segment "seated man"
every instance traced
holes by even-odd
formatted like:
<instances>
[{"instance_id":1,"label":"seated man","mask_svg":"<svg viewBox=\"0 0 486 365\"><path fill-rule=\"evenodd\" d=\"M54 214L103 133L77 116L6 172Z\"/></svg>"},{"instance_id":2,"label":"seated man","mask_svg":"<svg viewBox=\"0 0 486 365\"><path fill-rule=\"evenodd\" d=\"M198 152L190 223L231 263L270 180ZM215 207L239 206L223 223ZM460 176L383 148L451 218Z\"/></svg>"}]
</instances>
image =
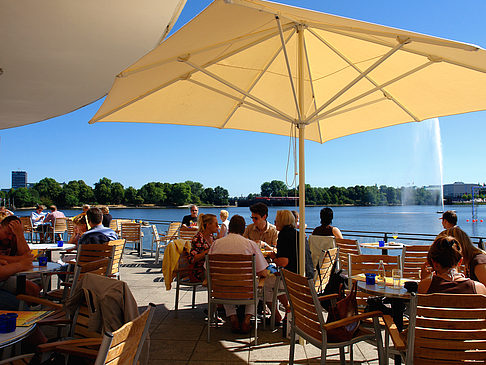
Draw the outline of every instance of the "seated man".
<instances>
[{"instance_id":1,"label":"seated man","mask_svg":"<svg viewBox=\"0 0 486 365\"><path fill-rule=\"evenodd\" d=\"M55 205L51 205L49 208L51 212L47 214L43 221L43 225L48 228L54 226L55 222L56 219L61 218L66 218L63 212L57 210L57 208ZM45 230L45 235L48 231L49 230Z\"/></svg>"},{"instance_id":2,"label":"seated man","mask_svg":"<svg viewBox=\"0 0 486 365\"><path fill-rule=\"evenodd\" d=\"M266 204L262 203L257 203L250 206L251 216L253 223L249 225L246 228L243 236L260 244L264 242L273 247L275 247L277 243L278 232L275 226L267 222L268 214L268 208Z\"/></svg>"},{"instance_id":3,"label":"seated man","mask_svg":"<svg viewBox=\"0 0 486 365\"><path fill-rule=\"evenodd\" d=\"M198 207L194 204L190 206L190 210L191 214L189 215L184 216L182 221L181 226L182 229L193 230L197 230L198 218Z\"/></svg>"},{"instance_id":4,"label":"seated man","mask_svg":"<svg viewBox=\"0 0 486 365\"><path fill-rule=\"evenodd\" d=\"M118 239L117 234L113 230L102 225L103 213L99 208L91 208L86 212L86 216L91 229L85 232L79 239L78 244L101 244L110 241Z\"/></svg>"},{"instance_id":5,"label":"seated man","mask_svg":"<svg viewBox=\"0 0 486 365\"><path fill-rule=\"evenodd\" d=\"M8 216L14 215L14 213L6 208L7 207L3 206L4 205L0 206L0 221L1 221Z\"/></svg>"},{"instance_id":6,"label":"seated man","mask_svg":"<svg viewBox=\"0 0 486 365\"><path fill-rule=\"evenodd\" d=\"M30 249L25 240L22 224L19 218L15 216L9 216L0 223L0 288L2 291L2 301L6 291L13 294L16 290L16 278L13 274L24 271L32 267L33 256ZM35 296L39 296L40 288L34 282L26 281L26 294ZM12 299L7 302L13 303Z\"/></svg>"},{"instance_id":7,"label":"seated man","mask_svg":"<svg viewBox=\"0 0 486 365\"><path fill-rule=\"evenodd\" d=\"M251 255L255 254L255 259L256 271L259 276L263 277L267 275L266 269L268 265L261 251L256 243L242 236L245 231L245 219L237 214L231 218L229 225L228 235L215 241L209 250L209 254L236 254ZM231 322L232 331L237 332L241 330L241 332L246 333L250 331L250 320L252 315L254 315L255 309L253 305L247 305L245 309L245 320L240 325L236 312L236 307L233 305L224 305L227 317L229 317Z\"/></svg>"},{"instance_id":8,"label":"seated man","mask_svg":"<svg viewBox=\"0 0 486 365\"><path fill-rule=\"evenodd\" d=\"M46 208L44 205L38 204L36 205L36 209L35 211L31 213L31 220L33 228L37 230L37 229L43 222L46 215L47 214L42 211Z\"/></svg>"}]
</instances>

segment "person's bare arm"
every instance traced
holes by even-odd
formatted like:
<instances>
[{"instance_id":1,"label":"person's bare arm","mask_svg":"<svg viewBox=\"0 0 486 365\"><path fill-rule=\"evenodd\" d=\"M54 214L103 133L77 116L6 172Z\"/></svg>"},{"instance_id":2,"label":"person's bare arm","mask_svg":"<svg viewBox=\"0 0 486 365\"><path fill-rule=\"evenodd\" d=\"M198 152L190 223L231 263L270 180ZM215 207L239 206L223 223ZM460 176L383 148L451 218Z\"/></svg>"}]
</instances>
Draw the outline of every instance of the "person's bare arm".
<instances>
[{"instance_id":1,"label":"person's bare arm","mask_svg":"<svg viewBox=\"0 0 486 365\"><path fill-rule=\"evenodd\" d=\"M337 227L333 227L333 230L332 231L335 238L343 239L342 233L341 232Z\"/></svg>"},{"instance_id":2,"label":"person's bare arm","mask_svg":"<svg viewBox=\"0 0 486 365\"><path fill-rule=\"evenodd\" d=\"M23 227L20 221L13 221L9 223L9 227L12 231L16 237L17 249L17 255L21 256L28 252L30 252L30 249L25 239L24 234Z\"/></svg>"},{"instance_id":3,"label":"person's bare arm","mask_svg":"<svg viewBox=\"0 0 486 365\"><path fill-rule=\"evenodd\" d=\"M32 259L30 259L26 257L24 257L24 259L13 263L9 263L5 265L1 265L0 268L0 281L6 280L11 276L19 272L26 271L32 268L33 267L32 263Z\"/></svg>"},{"instance_id":4,"label":"person's bare arm","mask_svg":"<svg viewBox=\"0 0 486 365\"><path fill-rule=\"evenodd\" d=\"M479 264L481 265L476 265L474 272L478 280L484 285L486 285L486 264Z\"/></svg>"}]
</instances>

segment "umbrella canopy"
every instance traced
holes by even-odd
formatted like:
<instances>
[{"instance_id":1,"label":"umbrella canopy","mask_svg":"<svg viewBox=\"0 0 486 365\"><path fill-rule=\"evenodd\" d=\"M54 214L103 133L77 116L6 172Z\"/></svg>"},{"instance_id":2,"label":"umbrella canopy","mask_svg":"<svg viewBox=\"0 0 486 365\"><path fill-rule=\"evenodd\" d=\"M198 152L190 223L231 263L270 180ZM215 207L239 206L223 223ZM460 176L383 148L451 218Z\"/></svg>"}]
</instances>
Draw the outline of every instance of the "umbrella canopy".
<instances>
[{"instance_id":1,"label":"umbrella canopy","mask_svg":"<svg viewBox=\"0 0 486 365\"><path fill-rule=\"evenodd\" d=\"M142 0L135 5L131 0L93 0L75 1L53 0L0 0L0 102L0 130L36 122L67 113L95 101L107 93L116 74L138 59L140 55L153 49L169 31L182 10L186 0Z\"/></svg>"},{"instance_id":2,"label":"umbrella canopy","mask_svg":"<svg viewBox=\"0 0 486 365\"><path fill-rule=\"evenodd\" d=\"M321 13L258 0L216 0L194 19L155 49L118 75L104 103L90 122L138 122L195 125L299 136L299 196L301 227L305 224L304 199L304 139L322 142L352 134L393 125L448 115L486 109L486 51L476 46ZM305 233L301 230L301 243Z\"/></svg>"}]
</instances>

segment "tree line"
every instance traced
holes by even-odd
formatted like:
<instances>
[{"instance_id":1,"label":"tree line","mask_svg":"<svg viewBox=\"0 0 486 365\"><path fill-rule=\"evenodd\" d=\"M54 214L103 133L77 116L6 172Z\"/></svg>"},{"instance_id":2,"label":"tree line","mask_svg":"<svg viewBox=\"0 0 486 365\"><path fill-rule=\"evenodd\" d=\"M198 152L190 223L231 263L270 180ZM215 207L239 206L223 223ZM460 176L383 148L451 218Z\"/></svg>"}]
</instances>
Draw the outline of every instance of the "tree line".
<instances>
[{"instance_id":1,"label":"tree line","mask_svg":"<svg viewBox=\"0 0 486 365\"><path fill-rule=\"evenodd\" d=\"M82 180L75 180L60 184L55 179L46 177L38 182L31 188L24 188L12 189L7 192L0 192L0 197L15 204L17 208L34 206L39 203L48 206L54 204L59 207L69 208L86 204L118 205L137 206L144 204L153 204L159 206L178 206L188 204L229 205L229 195L227 190L220 186L204 188L203 183L188 181L174 184L157 182L150 182L137 189L131 186L126 188L120 183L104 177L94 184L94 188L88 185Z\"/></svg>"},{"instance_id":2,"label":"tree line","mask_svg":"<svg viewBox=\"0 0 486 365\"><path fill-rule=\"evenodd\" d=\"M220 186L213 188L203 186L200 182L188 181L177 183L150 182L137 189L131 186L126 188L120 183L103 177L91 187L82 180L74 180L67 183L59 183L55 179L46 177L38 182L31 188L24 188L12 189L7 192L0 192L0 198L4 198L14 203L16 207L29 207L39 203L47 206L52 204L66 208L88 204L140 206L144 203L159 206L178 206L188 204L223 205L234 204L243 199L251 200L257 197L291 197L298 196L298 188L288 188L283 181L276 180L262 183L260 192L250 194L246 197L229 197L228 190ZM359 185L348 187L312 187L306 183L306 205L355 205L359 206L384 205L440 205L440 192L422 187L411 187L367 186Z\"/></svg>"}]
</instances>

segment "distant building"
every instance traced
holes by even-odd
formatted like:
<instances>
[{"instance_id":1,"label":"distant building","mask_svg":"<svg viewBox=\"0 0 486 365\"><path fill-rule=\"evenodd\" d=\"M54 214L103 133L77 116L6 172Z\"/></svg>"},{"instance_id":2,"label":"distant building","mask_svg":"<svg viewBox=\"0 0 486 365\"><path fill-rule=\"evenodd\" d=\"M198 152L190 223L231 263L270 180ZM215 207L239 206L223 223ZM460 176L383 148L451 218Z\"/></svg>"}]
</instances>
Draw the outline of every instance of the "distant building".
<instances>
[{"instance_id":1,"label":"distant building","mask_svg":"<svg viewBox=\"0 0 486 365\"><path fill-rule=\"evenodd\" d=\"M471 184L460 182L455 182L452 184L444 184L443 187L444 198L454 199L455 198L459 198L463 196L465 194L472 194L472 187L477 186L479 185L477 184Z\"/></svg>"},{"instance_id":2,"label":"distant building","mask_svg":"<svg viewBox=\"0 0 486 365\"><path fill-rule=\"evenodd\" d=\"M23 171L12 171L12 188L15 189L22 187L27 187L27 172Z\"/></svg>"}]
</instances>

